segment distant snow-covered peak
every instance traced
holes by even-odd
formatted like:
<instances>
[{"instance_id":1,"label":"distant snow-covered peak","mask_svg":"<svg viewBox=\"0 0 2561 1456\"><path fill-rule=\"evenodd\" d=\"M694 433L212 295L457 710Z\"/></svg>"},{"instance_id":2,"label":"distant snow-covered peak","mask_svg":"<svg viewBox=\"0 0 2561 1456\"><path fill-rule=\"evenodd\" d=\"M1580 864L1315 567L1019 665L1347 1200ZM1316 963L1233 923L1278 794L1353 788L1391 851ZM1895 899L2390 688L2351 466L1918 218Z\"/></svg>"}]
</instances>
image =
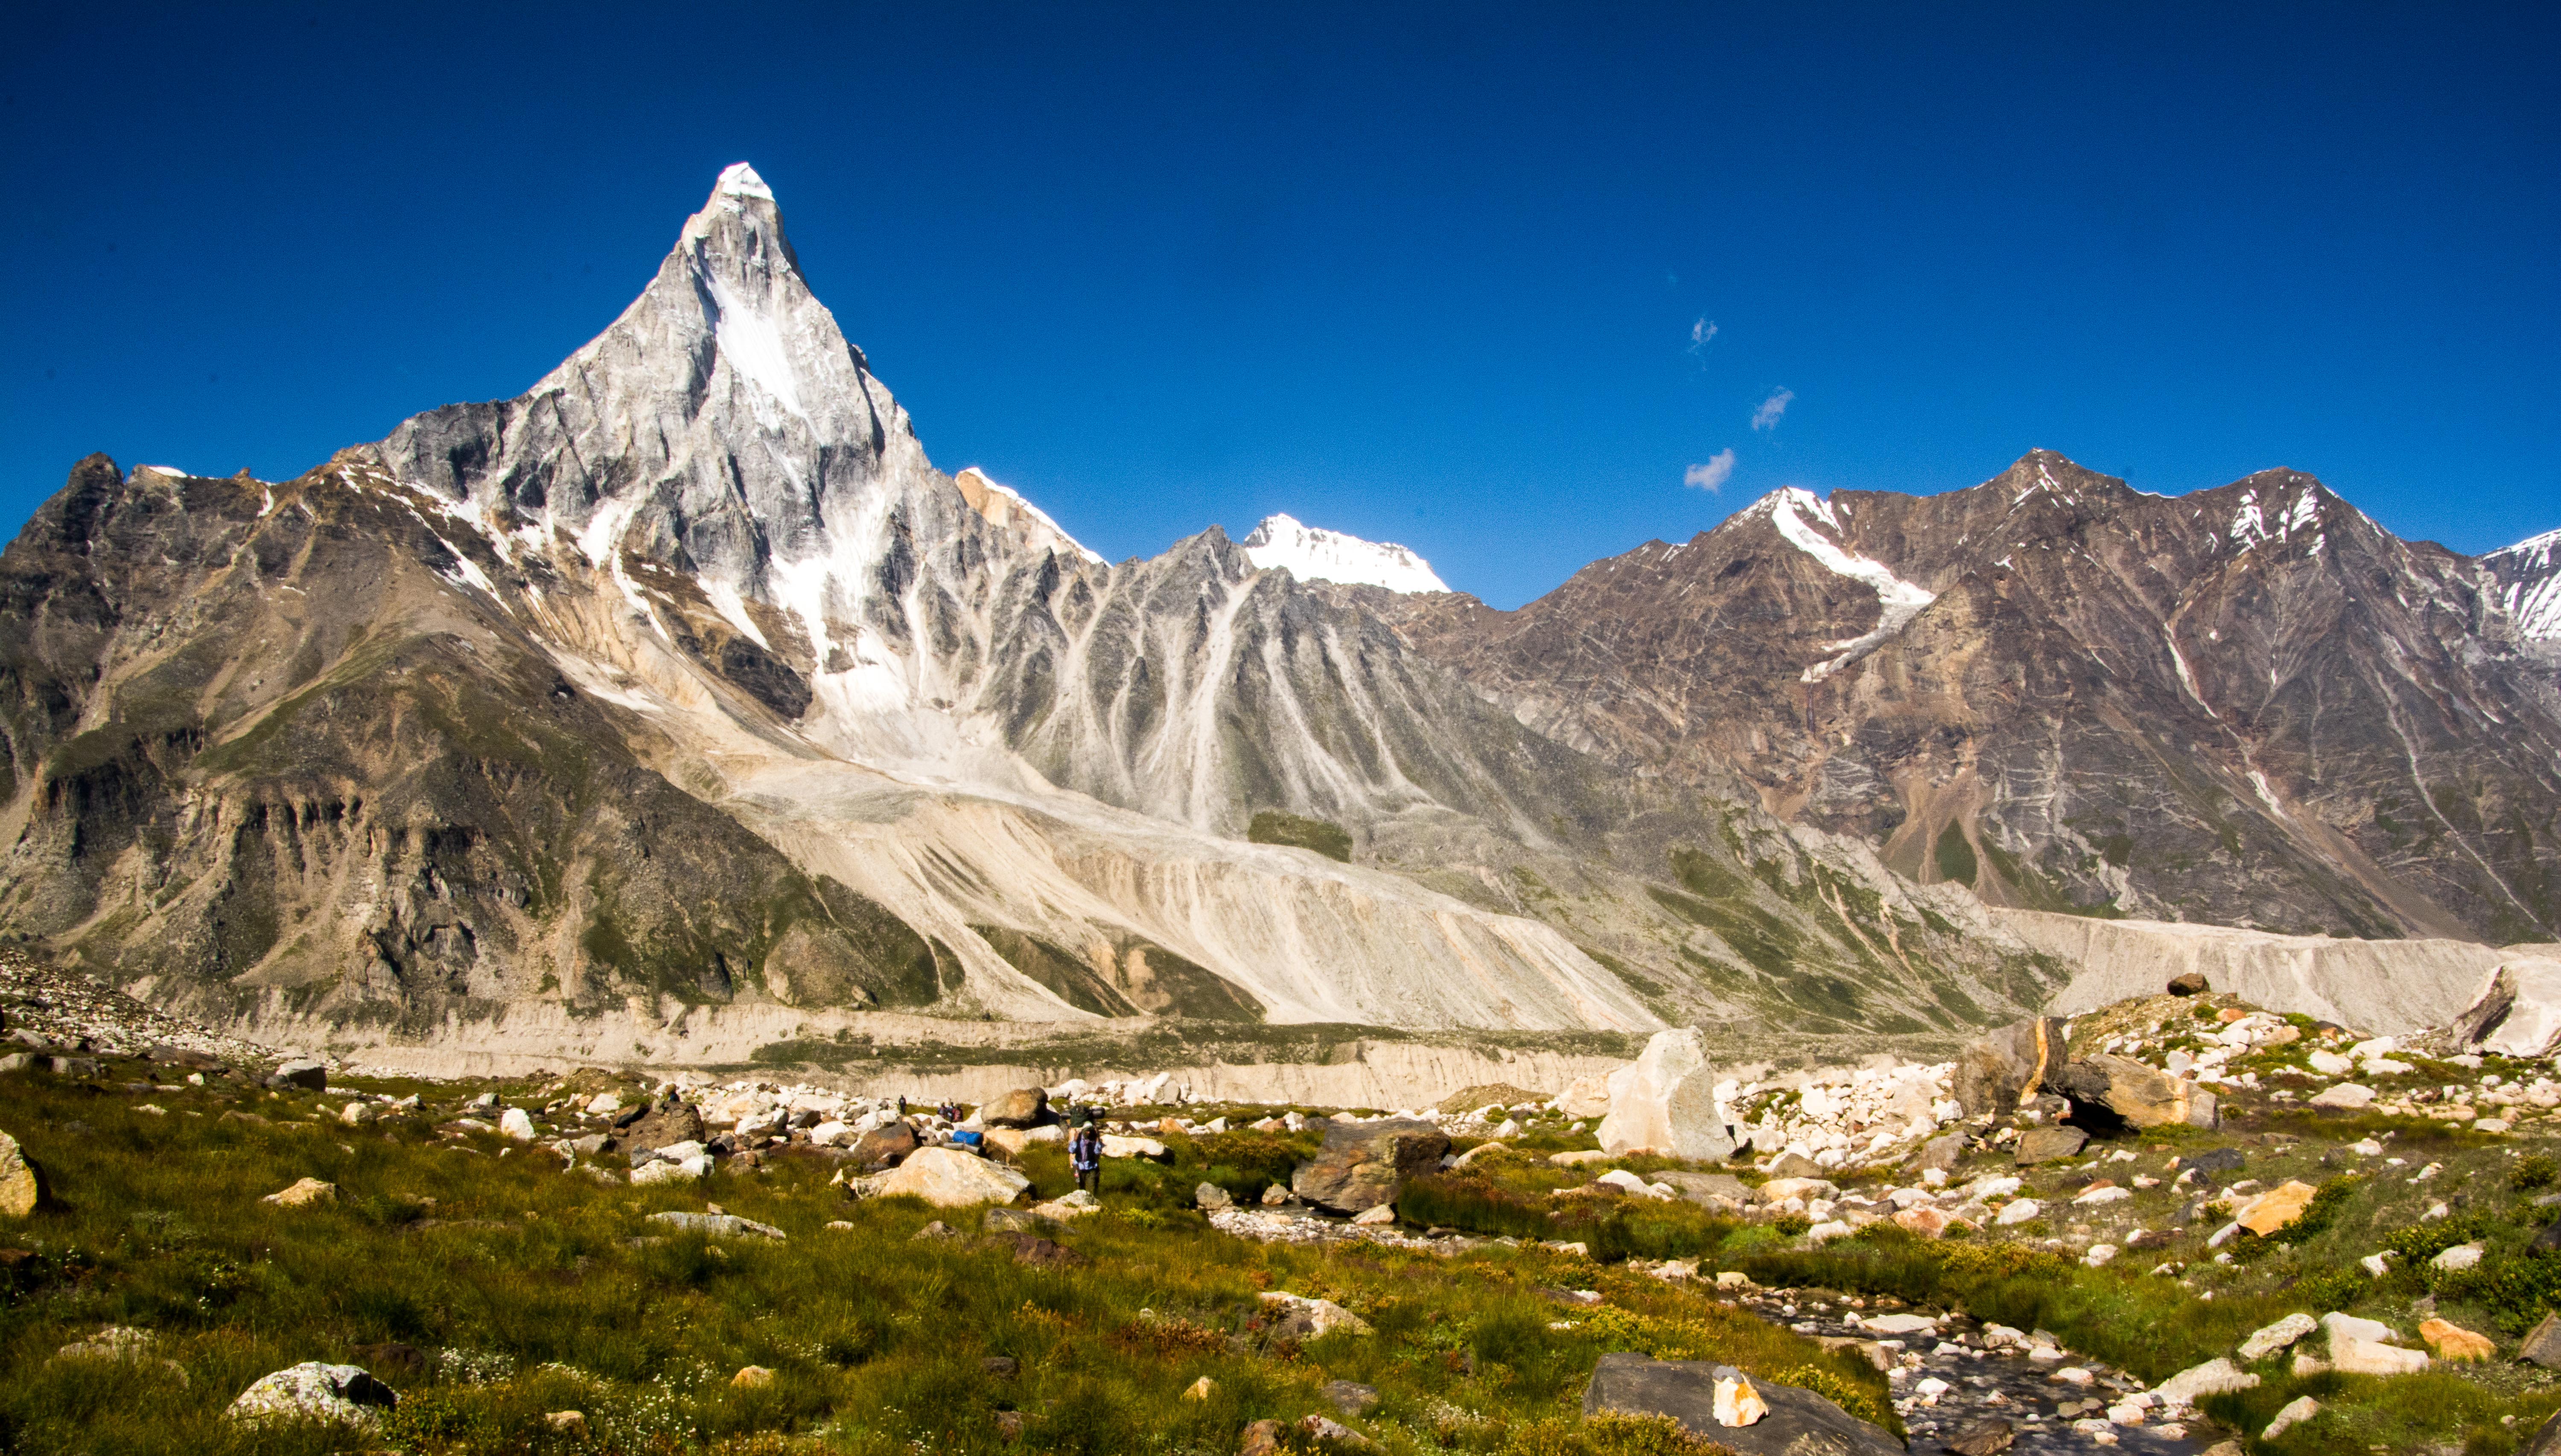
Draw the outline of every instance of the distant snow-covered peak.
<instances>
[{"instance_id":1,"label":"distant snow-covered peak","mask_svg":"<svg viewBox=\"0 0 2561 1456\"><path fill-rule=\"evenodd\" d=\"M719 176L716 191L720 195L745 197L773 201L775 196L751 165L741 161L726 168Z\"/></svg>"},{"instance_id":2,"label":"distant snow-covered peak","mask_svg":"<svg viewBox=\"0 0 2561 1456\"><path fill-rule=\"evenodd\" d=\"M1258 569L1288 568L1299 580L1320 579L1350 584L1373 584L1404 593L1441 592L1451 590L1424 559L1406 547L1391 543L1374 543L1341 533L1307 526L1283 513L1267 517L1241 545Z\"/></svg>"},{"instance_id":3,"label":"distant snow-covered peak","mask_svg":"<svg viewBox=\"0 0 2561 1456\"><path fill-rule=\"evenodd\" d=\"M2505 603L2521 634L2530 641L2546 644L2561 644L2561 531L2548 532L2492 553L2480 559L2504 588Z\"/></svg>"},{"instance_id":4,"label":"distant snow-covered peak","mask_svg":"<svg viewBox=\"0 0 2561 1456\"><path fill-rule=\"evenodd\" d=\"M969 465L952 477L967 504L993 525L1018 530L1038 544L1067 550L1098 566L1109 565L1103 557L1080 544L1045 513L1018 492L991 479L978 467Z\"/></svg>"}]
</instances>

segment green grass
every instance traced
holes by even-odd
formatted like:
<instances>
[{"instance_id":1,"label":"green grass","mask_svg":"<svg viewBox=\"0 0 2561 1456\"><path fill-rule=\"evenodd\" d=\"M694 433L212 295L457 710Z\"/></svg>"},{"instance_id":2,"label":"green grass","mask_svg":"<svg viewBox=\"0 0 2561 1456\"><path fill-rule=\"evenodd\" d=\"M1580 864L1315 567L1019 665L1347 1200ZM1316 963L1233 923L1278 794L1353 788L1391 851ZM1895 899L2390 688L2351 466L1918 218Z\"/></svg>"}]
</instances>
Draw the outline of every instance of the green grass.
<instances>
[{"instance_id":1,"label":"green grass","mask_svg":"<svg viewBox=\"0 0 2561 1456\"><path fill-rule=\"evenodd\" d=\"M822 1160L789 1158L696 1188L604 1186L545 1155L480 1138L445 1147L430 1130L476 1088L426 1088L426 1116L390 1126L317 1121L345 1099L223 1088L126 1094L36 1076L0 1076L0 1121L47 1171L59 1200L25 1223L0 1225L0 1244L36 1254L0 1297L0 1452L550 1453L1234 1452L1249 1420L1333 1412L1320 1393L1330 1378L1377 1385L1384 1403L1358 1423L1388 1451L1622 1456L1704 1449L1657 1422L1580 1420L1580 1392L1599 1354L1627 1346L1620 1325L1563 1317L1541 1289L1599 1285L1622 1318L1771 1378L1826 1381L1882 1401L1883 1383L1862 1366L1688 1289L1540 1249L1491 1246L1453 1259L1360 1245L1324 1250L1228 1238L1184 1206L1204 1178L1245 1194L1284 1175L1313 1139L1254 1133L1171 1139L1173 1166L1112 1161L1104 1186L1108 1212L1060 1235L1081 1263L1028 1267L989 1241L913 1237L933 1217L972 1229L974 1218L903 1199L846 1204ZM238 1429L221 1412L256 1377L304 1360L366 1363L359 1346L414 1345L442 1364L422 1379L381 1371L404 1398L381 1432ZM1267 1288L1334 1298L1378 1331L1292 1343L1265 1326L1256 1296ZM782 1243L667 1235L646 1213L703 1208L706 1200L788 1231ZM139 1365L56 1359L56 1351L110 1324L153 1331L152 1357ZM343 1190L336 1206L284 1212L257 1201L307 1175ZM1044 1197L1070 1187L1062 1154L1039 1147L1026 1168ZM584 1440L552 1432L544 1416L575 1408L587 1417ZM733 1373L752 1363L776 1373L768 1388L734 1388ZM1011 1378L981 1369L995 1355L1021 1363ZM1215 1381L1208 1401L1181 1398L1202 1375ZM220 1120L230 1108L254 1109L267 1124Z\"/></svg>"}]
</instances>

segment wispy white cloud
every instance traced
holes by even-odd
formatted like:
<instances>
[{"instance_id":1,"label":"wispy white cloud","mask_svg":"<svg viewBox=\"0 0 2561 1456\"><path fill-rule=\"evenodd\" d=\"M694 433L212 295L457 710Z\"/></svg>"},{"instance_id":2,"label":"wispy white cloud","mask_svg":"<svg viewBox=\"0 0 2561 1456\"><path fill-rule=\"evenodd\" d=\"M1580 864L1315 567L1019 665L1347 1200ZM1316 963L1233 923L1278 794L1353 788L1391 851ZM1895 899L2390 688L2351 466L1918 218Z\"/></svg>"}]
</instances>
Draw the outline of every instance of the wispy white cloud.
<instances>
[{"instance_id":1,"label":"wispy white cloud","mask_svg":"<svg viewBox=\"0 0 2561 1456\"><path fill-rule=\"evenodd\" d=\"M1694 354L1700 353L1719 333L1719 326L1713 321L1702 316L1692 326L1690 352Z\"/></svg>"},{"instance_id":2,"label":"wispy white cloud","mask_svg":"<svg viewBox=\"0 0 2561 1456\"><path fill-rule=\"evenodd\" d=\"M1685 486L1704 490L1712 494L1718 493L1732 475L1736 464L1735 451L1729 447L1718 452L1705 462L1689 465L1684 472L1683 482Z\"/></svg>"},{"instance_id":3,"label":"wispy white cloud","mask_svg":"<svg viewBox=\"0 0 2561 1456\"><path fill-rule=\"evenodd\" d=\"M1751 427L1757 431L1775 428L1795 397L1792 390L1783 387L1775 390L1755 410L1751 419Z\"/></svg>"}]
</instances>

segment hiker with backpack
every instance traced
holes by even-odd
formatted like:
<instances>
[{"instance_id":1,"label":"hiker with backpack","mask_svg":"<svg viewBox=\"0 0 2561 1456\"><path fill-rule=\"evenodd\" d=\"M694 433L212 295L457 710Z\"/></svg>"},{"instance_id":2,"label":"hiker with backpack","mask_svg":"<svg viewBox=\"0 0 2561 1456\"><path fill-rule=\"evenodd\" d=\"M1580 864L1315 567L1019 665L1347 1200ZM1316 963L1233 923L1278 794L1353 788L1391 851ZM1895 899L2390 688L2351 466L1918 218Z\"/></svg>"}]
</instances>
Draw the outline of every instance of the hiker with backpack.
<instances>
[{"instance_id":1,"label":"hiker with backpack","mask_svg":"<svg viewBox=\"0 0 2561 1456\"><path fill-rule=\"evenodd\" d=\"M1079 1188L1098 1197L1100 1193L1100 1172L1103 1155L1103 1141L1099 1126L1088 1116L1078 1120L1075 1130L1070 1136L1068 1149L1072 1168Z\"/></svg>"}]
</instances>

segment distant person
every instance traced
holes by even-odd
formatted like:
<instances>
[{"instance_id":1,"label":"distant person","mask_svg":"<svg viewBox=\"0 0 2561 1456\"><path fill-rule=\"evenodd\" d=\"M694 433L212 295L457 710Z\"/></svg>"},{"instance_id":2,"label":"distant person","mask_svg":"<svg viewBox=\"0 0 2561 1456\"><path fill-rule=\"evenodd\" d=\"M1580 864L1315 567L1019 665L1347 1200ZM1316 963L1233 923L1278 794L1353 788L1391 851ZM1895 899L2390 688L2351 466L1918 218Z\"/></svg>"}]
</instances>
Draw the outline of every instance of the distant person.
<instances>
[{"instance_id":1,"label":"distant person","mask_svg":"<svg viewBox=\"0 0 2561 1456\"><path fill-rule=\"evenodd\" d=\"M1103 1140L1099 1129L1089 1121L1078 1128L1069 1140L1069 1152L1072 1166L1079 1188L1098 1197L1100 1192L1100 1171L1103 1154Z\"/></svg>"}]
</instances>

